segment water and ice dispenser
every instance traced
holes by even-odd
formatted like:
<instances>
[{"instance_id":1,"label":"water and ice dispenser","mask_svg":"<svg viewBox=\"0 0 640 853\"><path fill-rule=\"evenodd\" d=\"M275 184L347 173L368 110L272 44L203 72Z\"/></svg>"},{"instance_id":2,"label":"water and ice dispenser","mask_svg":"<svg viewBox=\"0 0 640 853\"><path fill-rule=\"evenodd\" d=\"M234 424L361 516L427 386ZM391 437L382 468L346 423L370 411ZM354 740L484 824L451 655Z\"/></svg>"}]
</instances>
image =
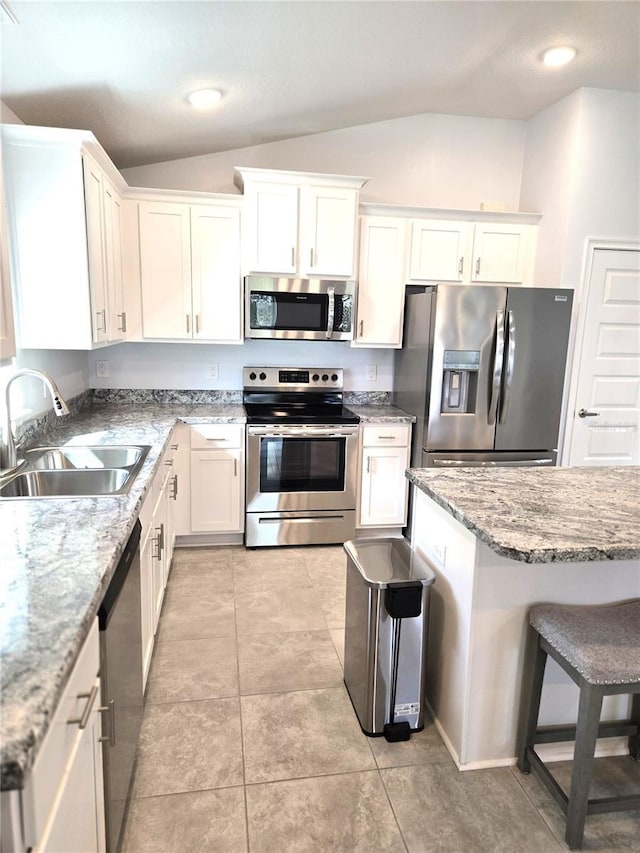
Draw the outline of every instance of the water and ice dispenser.
<instances>
[{"instance_id":1,"label":"water and ice dispenser","mask_svg":"<svg viewBox=\"0 0 640 853\"><path fill-rule=\"evenodd\" d=\"M472 350L445 350L443 360L443 374L441 408L441 413L475 413L476 409L478 386L478 375L480 363L480 351Z\"/></svg>"}]
</instances>

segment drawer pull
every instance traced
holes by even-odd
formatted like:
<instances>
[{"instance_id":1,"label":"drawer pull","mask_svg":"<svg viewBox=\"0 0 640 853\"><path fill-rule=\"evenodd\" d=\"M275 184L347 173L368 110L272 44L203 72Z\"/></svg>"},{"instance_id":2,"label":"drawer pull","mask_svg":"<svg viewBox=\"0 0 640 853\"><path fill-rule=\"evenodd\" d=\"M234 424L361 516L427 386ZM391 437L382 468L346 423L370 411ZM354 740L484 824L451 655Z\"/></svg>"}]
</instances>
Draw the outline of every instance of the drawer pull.
<instances>
[{"instance_id":1,"label":"drawer pull","mask_svg":"<svg viewBox=\"0 0 640 853\"><path fill-rule=\"evenodd\" d=\"M110 718L109 729L109 735L100 737L98 742L109 742L112 747L115 747L116 743L115 712L115 700L110 700L108 706L100 706L97 710L101 713L108 713Z\"/></svg>"},{"instance_id":2,"label":"drawer pull","mask_svg":"<svg viewBox=\"0 0 640 853\"><path fill-rule=\"evenodd\" d=\"M379 435L378 438L380 440L393 440L397 437L393 435Z\"/></svg>"},{"instance_id":3,"label":"drawer pull","mask_svg":"<svg viewBox=\"0 0 640 853\"><path fill-rule=\"evenodd\" d=\"M79 729L84 729L86 726L99 688L95 684L89 693L81 693L77 694L77 699L86 698L87 700L85 707L80 717L67 720L67 725L78 725Z\"/></svg>"}]
</instances>

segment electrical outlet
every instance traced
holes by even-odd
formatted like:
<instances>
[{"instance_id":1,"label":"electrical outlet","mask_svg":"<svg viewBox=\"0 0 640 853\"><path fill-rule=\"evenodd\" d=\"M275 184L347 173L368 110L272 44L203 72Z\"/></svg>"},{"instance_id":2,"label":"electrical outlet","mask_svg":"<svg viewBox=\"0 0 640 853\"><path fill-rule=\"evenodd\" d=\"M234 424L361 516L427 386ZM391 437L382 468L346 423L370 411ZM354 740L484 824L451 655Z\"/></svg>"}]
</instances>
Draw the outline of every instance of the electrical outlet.
<instances>
[{"instance_id":1,"label":"electrical outlet","mask_svg":"<svg viewBox=\"0 0 640 853\"><path fill-rule=\"evenodd\" d=\"M215 363L209 365L209 377L215 380L219 379L219 364Z\"/></svg>"},{"instance_id":2,"label":"electrical outlet","mask_svg":"<svg viewBox=\"0 0 640 853\"><path fill-rule=\"evenodd\" d=\"M104 360L98 360L95 362L96 378L105 378L109 377L109 368L108 361Z\"/></svg>"},{"instance_id":3,"label":"electrical outlet","mask_svg":"<svg viewBox=\"0 0 640 853\"><path fill-rule=\"evenodd\" d=\"M445 567L446 555L446 545L439 543L432 545L432 551L434 556L441 565Z\"/></svg>"},{"instance_id":4,"label":"electrical outlet","mask_svg":"<svg viewBox=\"0 0 640 853\"><path fill-rule=\"evenodd\" d=\"M366 377L368 381L375 381L377 378L377 365L367 365L366 370Z\"/></svg>"}]
</instances>

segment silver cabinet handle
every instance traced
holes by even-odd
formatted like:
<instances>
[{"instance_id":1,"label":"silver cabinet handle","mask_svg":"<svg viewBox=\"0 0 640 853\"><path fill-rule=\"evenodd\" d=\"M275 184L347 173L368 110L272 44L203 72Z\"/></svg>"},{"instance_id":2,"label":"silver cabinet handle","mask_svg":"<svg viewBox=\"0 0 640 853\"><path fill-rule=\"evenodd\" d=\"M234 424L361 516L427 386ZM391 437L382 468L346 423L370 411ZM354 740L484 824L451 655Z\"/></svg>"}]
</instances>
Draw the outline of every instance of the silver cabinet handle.
<instances>
[{"instance_id":1,"label":"silver cabinet handle","mask_svg":"<svg viewBox=\"0 0 640 853\"><path fill-rule=\"evenodd\" d=\"M170 460L165 460L164 464L168 467L172 467L174 463L174 460L172 459L168 459Z\"/></svg>"},{"instance_id":2,"label":"silver cabinet handle","mask_svg":"<svg viewBox=\"0 0 640 853\"><path fill-rule=\"evenodd\" d=\"M179 449L179 445L177 442L176 444L172 444L170 445L170 449L176 451Z\"/></svg>"},{"instance_id":3,"label":"silver cabinet handle","mask_svg":"<svg viewBox=\"0 0 640 853\"><path fill-rule=\"evenodd\" d=\"M310 250L310 267L313 268L315 264L314 263L314 250L312 247Z\"/></svg>"},{"instance_id":4,"label":"silver cabinet handle","mask_svg":"<svg viewBox=\"0 0 640 853\"><path fill-rule=\"evenodd\" d=\"M366 471L366 473L370 473L371 471L371 456L367 456Z\"/></svg>"},{"instance_id":5,"label":"silver cabinet handle","mask_svg":"<svg viewBox=\"0 0 640 853\"><path fill-rule=\"evenodd\" d=\"M123 312L116 315L120 320L120 324L117 329L125 334L127 330L126 325L126 312Z\"/></svg>"},{"instance_id":6,"label":"silver cabinet handle","mask_svg":"<svg viewBox=\"0 0 640 853\"><path fill-rule=\"evenodd\" d=\"M363 320L361 320L359 324L359 334L361 338L363 335Z\"/></svg>"},{"instance_id":7,"label":"silver cabinet handle","mask_svg":"<svg viewBox=\"0 0 640 853\"><path fill-rule=\"evenodd\" d=\"M154 537L153 541L156 542L158 547L157 554L153 555L159 562L162 558L162 552L164 548L164 524L160 523L162 524L154 529L159 533L156 537Z\"/></svg>"},{"instance_id":8,"label":"silver cabinet handle","mask_svg":"<svg viewBox=\"0 0 640 853\"><path fill-rule=\"evenodd\" d=\"M87 700L85 707L80 717L67 720L67 725L78 725L79 729L83 729L86 727L92 708L94 702L99 689L97 685L94 685L89 693L81 693L77 694L77 699L86 698Z\"/></svg>"},{"instance_id":9,"label":"silver cabinet handle","mask_svg":"<svg viewBox=\"0 0 640 853\"><path fill-rule=\"evenodd\" d=\"M110 700L108 706L100 706L97 710L101 713L108 713L110 718L109 729L109 735L100 737L98 740L101 742L109 742L113 748L116 744L115 710L115 700Z\"/></svg>"},{"instance_id":10,"label":"silver cabinet handle","mask_svg":"<svg viewBox=\"0 0 640 853\"><path fill-rule=\"evenodd\" d=\"M210 437L206 438L206 441L211 442L225 442L230 440L229 438L223 437Z\"/></svg>"},{"instance_id":11,"label":"silver cabinet handle","mask_svg":"<svg viewBox=\"0 0 640 853\"><path fill-rule=\"evenodd\" d=\"M237 460L238 459L234 458L234 477L236 477L238 476L237 471Z\"/></svg>"},{"instance_id":12,"label":"silver cabinet handle","mask_svg":"<svg viewBox=\"0 0 640 853\"><path fill-rule=\"evenodd\" d=\"M96 312L96 316L99 320L100 316L102 319L102 325L97 321L97 331L101 331L106 332L106 311L104 308L103 310Z\"/></svg>"},{"instance_id":13,"label":"silver cabinet handle","mask_svg":"<svg viewBox=\"0 0 640 853\"><path fill-rule=\"evenodd\" d=\"M179 475L175 474L172 479L172 491L170 496L172 500L176 501L178 494L178 476Z\"/></svg>"},{"instance_id":14,"label":"silver cabinet handle","mask_svg":"<svg viewBox=\"0 0 640 853\"><path fill-rule=\"evenodd\" d=\"M580 418L595 417L600 416L600 413L595 412L591 412L583 408L582 408L578 411L578 415Z\"/></svg>"},{"instance_id":15,"label":"silver cabinet handle","mask_svg":"<svg viewBox=\"0 0 640 853\"><path fill-rule=\"evenodd\" d=\"M190 317L187 313L186 318L186 330L187 334L190 334Z\"/></svg>"},{"instance_id":16,"label":"silver cabinet handle","mask_svg":"<svg viewBox=\"0 0 640 853\"><path fill-rule=\"evenodd\" d=\"M291 266L294 267L295 267L295 247L292 247L291 250Z\"/></svg>"},{"instance_id":17,"label":"silver cabinet handle","mask_svg":"<svg viewBox=\"0 0 640 853\"><path fill-rule=\"evenodd\" d=\"M475 273L477 277L480 273L480 269L481 259L482 258L478 257L476 263Z\"/></svg>"},{"instance_id":18,"label":"silver cabinet handle","mask_svg":"<svg viewBox=\"0 0 640 853\"><path fill-rule=\"evenodd\" d=\"M464 258L460 257L459 261L458 270L458 274L461 275L463 274Z\"/></svg>"},{"instance_id":19,"label":"silver cabinet handle","mask_svg":"<svg viewBox=\"0 0 640 853\"><path fill-rule=\"evenodd\" d=\"M396 436L390 435L379 435L376 437L380 440L394 440Z\"/></svg>"},{"instance_id":20,"label":"silver cabinet handle","mask_svg":"<svg viewBox=\"0 0 640 853\"><path fill-rule=\"evenodd\" d=\"M197 313L195 316L195 330L196 334L198 334L200 330L199 316Z\"/></svg>"}]
</instances>

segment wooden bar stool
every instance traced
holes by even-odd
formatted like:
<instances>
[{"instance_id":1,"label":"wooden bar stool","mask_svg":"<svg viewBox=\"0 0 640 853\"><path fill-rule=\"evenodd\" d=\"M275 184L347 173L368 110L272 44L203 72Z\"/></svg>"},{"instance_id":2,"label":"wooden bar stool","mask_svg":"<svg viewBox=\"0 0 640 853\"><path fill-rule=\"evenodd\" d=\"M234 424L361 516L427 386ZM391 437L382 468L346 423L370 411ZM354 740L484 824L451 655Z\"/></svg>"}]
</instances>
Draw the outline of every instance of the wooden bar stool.
<instances>
[{"instance_id":1,"label":"wooden bar stool","mask_svg":"<svg viewBox=\"0 0 640 853\"><path fill-rule=\"evenodd\" d=\"M529 619L531 636L526 667L518 748L518 767L524 774L534 770L566 814L566 842L571 849L581 848L586 815L640 808L640 792L635 795L588 799L597 737L629 736L629 753L637 761L640 757L640 598L618 604L591 606L541 605L530 608ZM538 727L538 716L546 661L549 654L574 681L580 690L577 725ZM575 740L570 790L568 797L534 749L535 744L560 742ZM614 694L632 694L632 712L629 720L599 723L603 697Z\"/></svg>"}]
</instances>

